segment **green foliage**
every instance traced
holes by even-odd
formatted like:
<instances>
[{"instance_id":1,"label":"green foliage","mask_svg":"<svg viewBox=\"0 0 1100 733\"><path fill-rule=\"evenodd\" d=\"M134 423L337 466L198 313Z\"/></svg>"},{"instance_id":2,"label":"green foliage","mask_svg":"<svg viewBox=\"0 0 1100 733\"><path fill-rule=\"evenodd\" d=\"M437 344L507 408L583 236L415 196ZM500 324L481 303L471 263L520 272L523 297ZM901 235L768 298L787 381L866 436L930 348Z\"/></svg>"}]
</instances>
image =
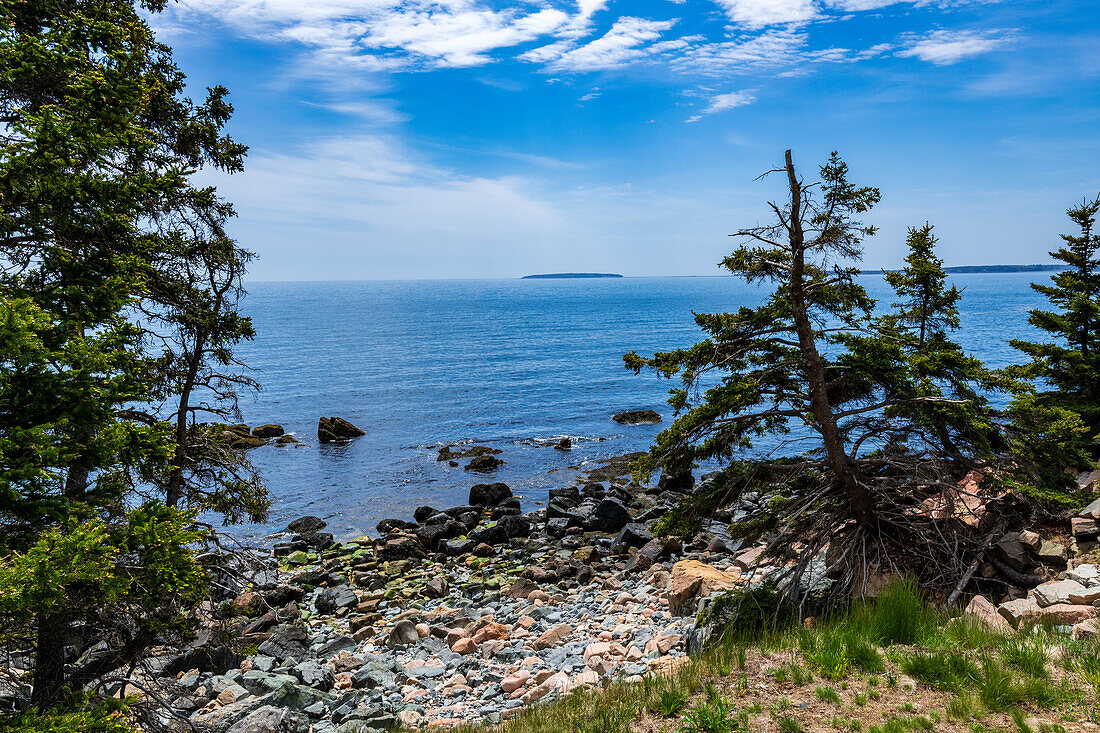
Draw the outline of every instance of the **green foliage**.
<instances>
[{"instance_id":1,"label":"green foliage","mask_svg":"<svg viewBox=\"0 0 1100 733\"><path fill-rule=\"evenodd\" d=\"M251 324L235 310L247 254L225 235L224 225L234 211L212 188L194 185L192 177L200 168L241 171L245 149L223 132L232 110L223 87L210 88L198 104L185 96L186 81L166 47L155 40L146 17L164 7L159 0L45 0L0 3L0 114L6 126L0 145L0 375L0 628L6 638L34 639L33 704L52 710L67 686L77 690L134 661L147 647L186 632L206 580L194 554L206 534L196 530L194 509L217 509L231 519L263 517L268 500L239 457L216 454L190 444L188 421L211 404L218 416L233 410L236 391L252 384L240 375L231 347L252 335ZM83 656L89 643L104 642L94 655Z\"/></svg>"},{"instance_id":2,"label":"green foliage","mask_svg":"<svg viewBox=\"0 0 1100 733\"><path fill-rule=\"evenodd\" d=\"M701 619L702 623L721 623L724 638L751 640L766 631L784 628L790 624L795 617L795 610L784 600L776 587L769 583L748 586L727 591L715 597Z\"/></svg>"},{"instance_id":3,"label":"green foliage","mask_svg":"<svg viewBox=\"0 0 1100 733\"><path fill-rule=\"evenodd\" d=\"M1040 637L1016 635L1008 638L1002 643L998 651L1001 658L1009 666L1029 676L1037 678L1045 678L1049 676L1047 668L1047 655L1046 646Z\"/></svg>"},{"instance_id":4,"label":"green foliage","mask_svg":"<svg viewBox=\"0 0 1100 733\"><path fill-rule=\"evenodd\" d=\"M1067 450L1088 448L1095 451L1100 430L1100 319L1100 236L1093 231L1100 203L1100 196L1069 209L1067 213L1078 233L1062 235L1063 246L1049 254L1069 267L1052 276L1050 284L1032 284L1033 289L1046 297L1053 310L1033 309L1028 319L1031 325L1052 336L1053 340L1034 342L1019 339L1011 341L1012 345L1030 358L1030 363L1016 369L1018 376L1039 381L1043 389L1031 399L1014 405L1014 412L1034 423L1040 434L1050 437L1056 443L1068 440ZM1075 439L1066 437L1068 419L1063 412L1080 417L1085 432Z\"/></svg>"},{"instance_id":5,"label":"green foliage","mask_svg":"<svg viewBox=\"0 0 1100 733\"><path fill-rule=\"evenodd\" d=\"M834 688L821 686L816 688L815 692L817 699L823 702L827 702L838 705L842 704L842 700L837 692Z\"/></svg>"},{"instance_id":6,"label":"green foliage","mask_svg":"<svg viewBox=\"0 0 1100 733\"><path fill-rule=\"evenodd\" d=\"M1004 430L985 397L989 392L1020 390L1018 382L990 371L950 339L950 332L959 327L959 289L948 287L930 224L909 231L909 252L904 269L886 275L898 298L890 311L880 311L857 279L862 240L875 230L860 220L881 199L878 189L851 184L847 166L835 152L820 169L818 183L803 184L787 151L784 169L790 198L771 205L776 221L737 232L740 245L721 264L748 283L772 286L760 303L727 313L695 314L705 338L693 346L644 358L633 352L623 358L631 370L651 369L667 379L679 378L668 399L677 416L636 467L640 479L660 467L673 475L705 459L730 465L739 481L737 493L751 486L781 499L744 518L731 531L737 536L772 532L769 541L777 554L798 540L812 553L825 546L854 563L870 552L872 563L905 564L925 582L942 582L943 544L926 541L927 526L911 508L976 467L997 465ZM796 429L800 455L763 458L753 453L759 438L781 439ZM946 542L952 555L979 551L965 536L958 543Z\"/></svg>"},{"instance_id":7,"label":"green foliage","mask_svg":"<svg viewBox=\"0 0 1100 733\"><path fill-rule=\"evenodd\" d=\"M65 707L41 713L35 708L18 715L0 719L0 733L137 733L135 729L125 715L127 707L124 701L108 699L95 704L86 699L78 698L68 702Z\"/></svg>"}]
</instances>

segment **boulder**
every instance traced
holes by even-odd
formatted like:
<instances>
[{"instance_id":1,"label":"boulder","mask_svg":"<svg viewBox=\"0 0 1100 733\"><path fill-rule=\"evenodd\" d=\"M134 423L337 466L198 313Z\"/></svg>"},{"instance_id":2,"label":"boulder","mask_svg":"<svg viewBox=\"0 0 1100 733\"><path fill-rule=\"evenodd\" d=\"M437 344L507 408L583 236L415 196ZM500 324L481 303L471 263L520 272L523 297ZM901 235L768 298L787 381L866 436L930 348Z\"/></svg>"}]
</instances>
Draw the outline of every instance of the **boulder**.
<instances>
[{"instance_id":1,"label":"boulder","mask_svg":"<svg viewBox=\"0 0 1100 733\"><path fill-rule=\"evenodd\" d=\"M662 419L660 414L653 410L629 410L615 414L612 418L615 422L628 425L651 424L659 423Z\"/></svg>"},{"instance_id":2,"label":"boulder","mask_svg":"<svg viewBox=\"0 0 1100 733\"><path fill-rule=\"evenodd\" d=\"M421 542L428 550L435 550L442 541L454 539L467 533L466 526L444 515L445 519L443 523L427 524L417 528L414 532Z\"/></svg>"},{"instance_id":3,"label":"boulder","mask_svg":"<svg viewBox=\"0 0 1100 733\"><path fill-rule=\"evenodd\" d=\"M506 535L509 539L528 536L531 532L531 522L526 516L514 515L512 516L504 516L499 519L499 525L504 531Z\"/></svg>"},{"instance_id":4,"label":"boulder","mask_svg":"<svg viewBox=\"0 0 1100 733\"><path fill-rule=\"evenodd\" d=\"M976 595L965 609L964 614L977 619L994 631L1006 633L1010 632L1012 628L1007 619L998 612L997 607L982 595Z\"/></svg>"},{"instance_id":5,"label":"boulder","mask_svg":"<svg viewBox=\"0 0 1100 733\"><path fill-rule=\"evenodd\" d=\"M513 496L512 492L506 484L498 482L489 484L477 484L471 487L469 495L469 504L476 507L495 507L501 504L504 500Z\"/></svg>"},{"instance_id":6,"label":"boulder","mask_svg":"<svg viewBox=\"0 0 1100 733\"><path fill-rule=\"evenodd\" d=\"M590 529L606 532L618 532L625 526L633 521L631 514L620 501L613 499L604 499L597 505L588 522Z\"/></svg>"},{"instance_id":7,"label":"boulder","mask_svg":"<svg viewBox=\"0 0 1100 733\"><path fill-rule=\"evenodd\" d=\"M503 460L492 455L482 455L474 458L464 467L464 470L478 472L490 472L494 470L505 463Z\"/></svg>"},{"instance_id":8,"label":"boulder","mask_svg":"<svg viewBox=\"0 0 1100 733\"><path fill-rule=\"evenodd\" d=\"M1073 580L1063 580L1044 583L1034 588L1031 593L1040 606L1045 607L1070 601L1070 596L1085 590L1085 586Z\"/></svg>"},{"instance_id":9,"label":"boulder","mask_svg":"<svg viewBox=\"0 0 1100 733\"><path fill-rule=\"evenodd\" d=\"M393 647L399 645L409 645L414 644L420 639L419 634L414 623L406 619L398 622L391 630L386 639L386 646Z\"/></svg>"},{"instance_id":10,"label":"boulder","mask_svg":"<svg viewBox=\"0 0 1100 733\"><path fill-rule=\"evenodd\" d=\"M391 534L381 539L377 552L378 559L386 561L410 559L423 559L426 555L425 551L416 535L404 534Z\"/></svg>"},{"instance_id":11,"label":"boulder","mask_svg":"<svg viewBox=\"0 0 1100 733\"><path fill-rule=\"evenodd\" d=\"M1095 519L1083 517L1074 517L1070 519L1071 527L1071 532L1075 537L1082 538L1090 538L1100 534L1100 522Z\"/></svg>"},{"instance_id":12,"label":"boulder","mask_svg":"<svg viewBox=\"0 0 1100 733\"><path fill-rule=\"evenodd\" d=\"M653 536L647 529L644 524L636 523L628 523L621 529L612 546L613 550L623 552L630 548L642 548L648 543L654 540Z\"/></svg>"},{"instance_id":13,"label":"boulder","mask_svg":"<svg viewBox=\"0 0 1100 733\"><path fill-rule=\"evenodd\" d=\"M276 438L282 436L285 432L282 426L275 424L268 424L255 427L251 430L251 435L258 438L265 439Z\"/></svg>"},{"instance_id":14,"label":"boulder","mask_svg":"<svg viewBox=\"0 0 1100 733\"><path fill-rule=\"evenodd\" d=\"M557 450L562 451L570 451L572 447L572 441L567 437L562 439L553 447Z\"/></svg>"},{"instance_id":15,"label":"boulder","mask_svg":"<svg viewBox=\"0 0 1100 733\"><path fill-rule=\"evenodd\" d=\"M272 657L280 661L292 658L298 661L305 660L309 655L309 635L306 629L302 626L294 624L284 624L277 627L269 639L259 646L258 653Z\"/></svg>"},{"instance_id":16,"label":"boulder","mask_svg":"<svg viewBox=\"0 0 1100 733\"><path fill-rule=\"evenodd\" d=\"M561 507L568 508L575 507L580 501L580 492L578 488L574 487L555 488L548 491L548 504L555 504Z\"/></svg>"},{"instance_id":17,"label":"boulder","mask_svg":"<svg viewBox=\"0 0 1100 733\"><path fill-rule=\"evenodd\" d=\"M310 724L307 718L296 711L283 707L276 707L269 705L265 705L238 721L228 729L225 733L305 733L310 729Z\"/></svg>"},{"instance_id":18,"label":"boulder","mask_svg":"<svg viewBox=\"0 0 1100 733\"><path fill-rule=\"evenodd\" d=\"M358 598L354 590L347 585L324 589L316 598L314 602L315 607L318 612L326 615L331 614L341 608L357 606Z\"/></svg>"},{"instance_id":19,"label":"boulder","mask_svg":"<svg viewBox=\"0 0 1100 733\"><path fill-rule=\"evenodd\" d=\"M1100 621L1096 618L1092 618L1080 622L1074 625L1071 630L1071 638L1077 640L1090 639L1100 635Z\"/></svg>"},{"instance_id":20,"label":"boulder","mask_svg":"<svg viewBox=\"0 0 1100 733\"><path fill-rule=\"evenodd\" d=\"M694 614L697 600L716 592L734 589L744 584L745 580L742 576L736 573L720 571L713 567L696 560L682 560L673 565L670 584L667 592L670 612L679 616Z\"/></svg>"},{"instance_id":21,"label":"boulder","mask_svg":"<svg viewBox=\"0 0 1100 733\"><path fill-rule=\"evenodd\" d=\"M1041 608L1034 598L1029 597L1008 601L1000 605L997 610L1012 626L1018 628L1022 622L1033 622L1041 616Z\"/></svg>"},{"instance_id":22,"label":"boulder","mask_svg":"<svg viewBox=\"0 0 1100 733\"><path fill-rule=\"evenodd\" d=\"M1087 518L1100 519L1100 498L1099 498L1092 502L1079 512L1079 516Z\"/></svg>"},{"instance_id":23,"label":"boulder","mask_svg":"<svg viewBox=\"0 0 1100 733\"><path fill-rule=\"evenodd\" d=\"M662 474L659 480L656 488L659 493L666 491L671 491L676 493L685 494L690 493L695 483L694 478L690 470L674 475Z\"/></svg>"},{"instance_id":24,"label":"boulder","mask_svg":"<svg viewBox=\"0 0 1100 733\"><path fill-rule=\"evenodd\" d=\"M420 506L415 509L413 513L414 520L419 523L434 515L439 513L437 510L429 506Z\"/></svg>"},{"instance_id":25,"label":"boulder","mask_svg":"<svg viewBox=\"0 0 1100 733\"><path fill-rule=\"evenodd\" d=\"M367 434L362 430L343 418L333 416L319 418L317 433L320 443L329 443L346 442L354 438Z\"/></svg>"},{"instance_id":26,"label":"boulder","mask_svg":"<svg viewBox=\"0 0 1100 733\"><path fill-rule=\"evenodd\" d=\"M1039 560L1045 564L1060 567L1065 567L1068 560L1068 548L1063 544L1047 540L1043 540L1037 554Z\"/></svg>"},{"instance_id":27,"label":"boulder","mask_svg":"<svg viewBox=\"0 0 1100 733\"><path fill-rule=\"evenodd\" d=\"M320 518L315 516L304 516L290 522L287 526L287 531L302 535L308 535L319 531L327 526L327 522Z\"/></svg>"}]
</instances>

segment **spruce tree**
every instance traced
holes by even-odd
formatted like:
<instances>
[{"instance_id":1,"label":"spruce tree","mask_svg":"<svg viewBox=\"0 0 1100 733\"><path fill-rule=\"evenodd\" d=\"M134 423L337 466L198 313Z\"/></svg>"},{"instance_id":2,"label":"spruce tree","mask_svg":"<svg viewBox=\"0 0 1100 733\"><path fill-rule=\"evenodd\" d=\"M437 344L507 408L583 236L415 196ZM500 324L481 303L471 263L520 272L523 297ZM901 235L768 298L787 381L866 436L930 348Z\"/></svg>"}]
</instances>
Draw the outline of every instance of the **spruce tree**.
<instances>
[{"instance_id":1,"label":"spruce tree","mask_svg":"<svg viewBox=\"0 0 1100 733\"><path fill-rule=\"evenodd\" d=\"M1065 410L1080 417L1085 431L1069 444L1078 450L1063 455L1063 460L1082 460L1081 448L1088 450L1094 459L1100 454L1100 236L1095 231L1096 216L1100 209L1100 197L1068 209L1067 214L1077 228L1077 233L1060 235L1065 245L1049 254L1069 267L1052 276L1050 284L1033 283L1031 287L1050 302L1052 310L1037 308L1030 311L1029 323L1052 338L1044 341L1012 340L1011 344L1030 358L1030 362L1016 369L1018 376L1036 381L1038 393L1026 401L1017 404L1017 412L1030 414L1035 425L1050 423L1042 430L1049 431L1052 423L1065 422ZM1041 411L1045 417L1035 415Z\"/></svg>"},{"instance_id":2,"label":"spruce tree","mask_svg":"<svg viewBox=\"0 0 1100 733\"><path fill-rule=\"evenodd\" d=\"M190 178L201 167L240 171L245 149L222 132L231 111L224 88L211 88L199 105L184 96L185 81L166 47L156 41L143 15L163 9L163 0L42 0L0 3L0 367L0 636L7 646L32 658L32 702L43 711L64 700L66 693L127 670L154 643L166 643L186 631L205 586L205 575L196 558L204 535L186 501L148 490L166 487L181 454L174 429L155 408L182 384L160 345L170 323L189 334L204 332L214 348L198 348L200 372L251 330L234 310L195 297L186 309L170 309L164 287L182 272L205 273L207 262L242 264L220 227L232 212L211 188L194 186ZM155 311L162 320L155 329L140 320L141 313ZM239 285L239 269L228 278Z\"/></svg>"},{"instance_id":3,"label":"spruce tree","mask_svg":"<svg viewBox=\"0 0 1100 733\"><path fill-rule=\"evenodd\" d=\"M775 289L756 307L745 306L732 313L696 314L696 321L709 337L694 346L643 358L632 352L623 358L632 370L649 368L682 381L669 398L678 416L637 467L641 479L660 467L676 474L705 459L726 464L712 494L701 501L712 508L751 493L773 497L734 529L743 534L769 535L771 556L795 560L789 580L800 579L828 545L828 573L838 581L836 592L861 592L870 572L907 567L929 584L950 585L967 571L983 541L957 513L929 511L971 469L991 463L990 445L999 430L980 393L1000 382L947 337L958 322L958 291L947 287L929 226L910 232L908 266L890 277L899 301L890 312L881 313L857 279L862 239L875 231L860 218L881 199L878 189L851 184L846 165L835 152L820 170L820 181L808 185L797 175L789 150L782 169L789 195L785 204L770 203L775 223L738 231L742 244L721 264L749 283L771 283ZM799 583L790 582L787 592L798 593ZM801 553L793 554L795 543L805 543Z\"/></svg>"}]
</instances>

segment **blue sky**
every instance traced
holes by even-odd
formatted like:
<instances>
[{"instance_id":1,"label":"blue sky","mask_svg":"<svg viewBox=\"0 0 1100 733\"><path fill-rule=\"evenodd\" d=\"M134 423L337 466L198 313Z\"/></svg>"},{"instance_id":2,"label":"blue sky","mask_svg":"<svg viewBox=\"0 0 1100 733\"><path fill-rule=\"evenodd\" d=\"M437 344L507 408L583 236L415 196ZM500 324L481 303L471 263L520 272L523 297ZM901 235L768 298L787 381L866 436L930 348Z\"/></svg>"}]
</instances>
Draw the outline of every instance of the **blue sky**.
<instances>
[{"instance_id":1,"label":"blue sky","mask_svg":"<svg viewBox=\"0 0 1100 733\"><path fill-rule=\"evenodd\" d=\"M1066 224L1065 208L1100 189L1100 6L1093 0L679 0L533 0L521 3L480 0L181 0L152 21L196 89L219 82L229 88L236 111L230 132L251 148L245 172L228 178L205 174L239 210L232 234L257 253L252 280L285 280L507 277L550 271L606 271L634 275L718 274L716 263L733 245L727 234L767 218L766 200L783 195L777 181L753 182L790 147L807 178L832 148L841 151L856 183L880 186L884 199L871 218L882 231L865 245L867 267L894 266L902 256L906 227L929 221L936 225L948 265L1044 262Z\"/></svg>"}]
</instances>

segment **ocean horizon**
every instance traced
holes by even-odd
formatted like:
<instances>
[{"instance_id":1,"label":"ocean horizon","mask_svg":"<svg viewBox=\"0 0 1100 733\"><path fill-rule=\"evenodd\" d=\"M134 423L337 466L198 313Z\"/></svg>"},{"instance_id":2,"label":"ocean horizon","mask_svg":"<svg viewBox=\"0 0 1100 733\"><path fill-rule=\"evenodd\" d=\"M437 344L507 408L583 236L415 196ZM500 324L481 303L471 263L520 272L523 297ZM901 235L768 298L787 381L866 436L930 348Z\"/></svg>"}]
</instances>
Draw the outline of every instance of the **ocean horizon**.
<instances>
[{"instance_id":1,"label":"ocean horizon","mask_svg":"<svg viewBox=\"0 0 1100 733\"><path fill-rule=\"evenodd\" d=\"M691 312L726 311L755 302L762 291L727 275L572 279L389 280L251 283L242 308L254 321L258 337L238 350L265 388L260 394L241 399L242 418L250 425L276 423L284 426L300 443L262 446L248 454L265 478L275 501L268 524L235 527L236 534L255 540L282 529L290 519L309 513L324 518L338 538L371 534L382 517L409 518L417 505L450 506L464 503L471 484L486 481L505 481L528 508L544 502L548 489L569 485L605 458L647 449L654 437L674 417L665 402L670 383L652 374L635 375L623 367L621 355L633 350L646 354L690 345L701 338ZM1044 303L1028 284L1047 277L1042 273L952 275L951 281L962 287L960 344L996 368L1018 359L1006 340L1035 334L1027 322L1027 310ZM478 444L500 450L504 465L489 474L478 474L436 460L438 448L450 444ZM368 434L345 445L319 445L315 434L319 416L343 416ZM659 425L624 426L611 421L612 414L627 409L656 409L664 418ZM859 281L884 304L891 294L881 276L863 275ZM573 450L561 453L551 446L568 437Z\"/></svg>"}]
</instances>

